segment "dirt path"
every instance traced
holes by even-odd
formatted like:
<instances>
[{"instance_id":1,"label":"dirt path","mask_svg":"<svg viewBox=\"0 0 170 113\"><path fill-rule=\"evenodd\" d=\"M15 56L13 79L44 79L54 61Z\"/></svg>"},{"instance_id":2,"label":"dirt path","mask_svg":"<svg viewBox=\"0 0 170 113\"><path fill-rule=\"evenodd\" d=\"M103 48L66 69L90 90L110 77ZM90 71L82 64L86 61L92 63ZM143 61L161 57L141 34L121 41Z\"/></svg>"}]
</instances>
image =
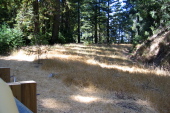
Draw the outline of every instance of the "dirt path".
<instances>
[{"instance_id":1,"label":"dirt path","mask_svg":"<svg viewBox=\"0 0 170 113\"><path fill-rule=\"evenodd\" d=\"M147 100L143 100L139 98L132 96L127 96L127 94L121 93L117 93L114 91L108 91L102 90L92 86L86 87L81 87L64 83L62 79L55 77L49 77L49 73L54 73L50 70L42 70L41 66L44 64L38 65L34 62L33 61L36 57L36 55L25 55L21 52L18 53L12 56L5 56L7 57L1 56L0 59L0 67L10 67L11 69L11 75L12 75L16 76L17 80L17 81L32 80L36 81L37 83L37 97L38 109L38 113L156 113L156 111L152 108L150 104ZM63 50L64 52L67 47L61 47L57 49L59 50ZM66 53L64 54L60 54L60 55L71 55ZM55 53L51 54L54 56L59 54L54 54ZM108 52L110 55L109 50L106 53ZM112 62L111 59L110 62Z\"/></svg>"}]
</instances>

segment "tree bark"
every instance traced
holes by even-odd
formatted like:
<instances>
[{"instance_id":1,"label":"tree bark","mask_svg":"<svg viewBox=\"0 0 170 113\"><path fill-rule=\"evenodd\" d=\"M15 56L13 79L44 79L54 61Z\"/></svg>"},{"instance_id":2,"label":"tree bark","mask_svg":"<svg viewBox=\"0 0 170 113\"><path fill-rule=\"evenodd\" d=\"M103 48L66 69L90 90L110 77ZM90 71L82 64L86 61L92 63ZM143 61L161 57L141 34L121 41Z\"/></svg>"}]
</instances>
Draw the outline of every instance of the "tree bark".
<instances>
[{"instance_id":1,"label":"tree bark","mask_svg":"<svg viewBox=\"0 0 170 113\"><path fill-rule=\"evenodd\" d=\"M99 43L98 42L97 29L97 2L96 0L95 11L95 34L94 35L95 39L95 43Z\"/></svg>"},{"instance_id":2,"label":"tree bark","mask_svg":"<svg viewBox=\"0 0 170 113\"><path fill-rule=\"evenodd\" d=\"M99 31L98 36L98 42L102 43L100 42L102 42L101 39L102 41L101 36L100 30L101 32L101 25L100 27L101 21L100 23L101 10L101 0L99 0L99 8L98 6L99 13L98 26Z\"/></svg>"},{"instance_id":3,"label":"tree bark","mask_svg":"<svg viewBox=\"0 0 170 113\"><path fill-rule=\"evenodd\" d=\"M39 23L39 5L38 0L34 0L33 3L33 10L35 18L34 19L34 35L35 35L39 34L40 30Z\"/></svg>"},{"instance_id":4,"label":"tree bark","mask_svg":"<svg viewBox=\"0 0 170 113\"><path fill-rule=\"evenodd\" d=\"M111 42L110 41L110 37L109 32L110 29L109 28L109 16L110 18L109 12L110 2L109 1L111 0L108 0L108 4L107 8L108 6L107 13L107 43Z\"/></svg>"},{"instance_id":5,"label":"tree bark","mask_svg":"<svg viewBox=\"0 0 170 113\"><path fill-rule=\"evenodd\" d=\"M52 32L51 44L53 44L57 43L58 39L59 32L60 20L60 0L55 0L56 5L55 8L55 13L53 19L54 17L53 21L53 25Z\"/></svg>"},{"instance_id":6,"label":"tree bark","mask_svg":"<svg viewBox=\"0 0 170 113\"><path fill-rule=\"evenodd\" d=\"M78 43L80 43L80 1L78 0Z\"/></svg>"}]
</instances>

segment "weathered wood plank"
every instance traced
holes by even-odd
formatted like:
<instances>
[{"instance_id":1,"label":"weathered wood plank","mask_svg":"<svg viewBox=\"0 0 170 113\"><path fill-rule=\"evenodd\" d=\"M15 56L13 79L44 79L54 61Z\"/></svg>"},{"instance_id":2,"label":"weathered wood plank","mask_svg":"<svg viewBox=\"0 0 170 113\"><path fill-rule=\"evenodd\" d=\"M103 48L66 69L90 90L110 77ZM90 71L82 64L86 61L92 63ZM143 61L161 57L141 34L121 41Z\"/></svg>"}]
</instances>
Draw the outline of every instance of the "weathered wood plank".
<instances>
[{"instance_id":1,"label":"weathered wood plank","mask_svg":"<svg viewBox=\"0 0 170 113\"><path fill-rule=\"evenodd\" d=\"M4 67L0 67L0 78L1 78L6 82L10 82L10 68Z\"/></svg>"},{"instance_id":2,"label":"weathered wood plank","mask_svg":"<svg viewBox=\"0 0 170 113\"><path fill-rule=\"evenodd\" d=\"M14 97L18 99L20 102L21 100L21 84L18 82L11 82L13 83L8 83L8 84L10 87L13 93Z\"/></svg>"},{"instance_id":3,"label":"weathered wood plank","mask_svg":"<svg viewBox=\"0 0 170 113\"><path fill-rule=\"evenodd\" d=\"M10 81L10 68L2 67L0 67L0 78L1 78L6 82L8 82L9 86L10 86L14 96L20 101L27 107L32 111L35 113L37 113L37 105L36 90L36 82L34 81L27 81L15 82L9 83Z\"/></svg>"},{"instance_id":4,"label":"weathered wood plank","mask_svg":"<svg viewBox=\"0 0 170 113\"><path fill-rule=\"evenodd\" d=\"M21 102L27 107L35 113L37 113L37 105L36 90L36 82L34 81L22 81L18 83L22 84L21 85Z\"/></svg>"}]
</instances>

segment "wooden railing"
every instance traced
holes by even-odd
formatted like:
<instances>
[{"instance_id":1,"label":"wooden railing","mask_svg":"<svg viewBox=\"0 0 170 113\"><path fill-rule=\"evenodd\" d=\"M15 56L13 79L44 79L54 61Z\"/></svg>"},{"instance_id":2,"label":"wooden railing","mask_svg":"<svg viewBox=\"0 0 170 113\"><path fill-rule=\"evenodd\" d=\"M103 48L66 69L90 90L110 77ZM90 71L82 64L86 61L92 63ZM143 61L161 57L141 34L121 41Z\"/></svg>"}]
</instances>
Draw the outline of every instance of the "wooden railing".
<instances>
[{"instance_id":1,"label":"wooden railing","mask_svg":"<svg viewBox=\"0 0 170 113\"><path fill-rule=\"evenodd\" d=\"M0 67L0 78L1 78L6 82L8 83L13 93L14 97L15 97L28 108L34 113L37 113L37 105L36 90L36 82L31 80L32 81L24 81L14 82L10 82L10 68Z\"/></svg>"}]
</instances>

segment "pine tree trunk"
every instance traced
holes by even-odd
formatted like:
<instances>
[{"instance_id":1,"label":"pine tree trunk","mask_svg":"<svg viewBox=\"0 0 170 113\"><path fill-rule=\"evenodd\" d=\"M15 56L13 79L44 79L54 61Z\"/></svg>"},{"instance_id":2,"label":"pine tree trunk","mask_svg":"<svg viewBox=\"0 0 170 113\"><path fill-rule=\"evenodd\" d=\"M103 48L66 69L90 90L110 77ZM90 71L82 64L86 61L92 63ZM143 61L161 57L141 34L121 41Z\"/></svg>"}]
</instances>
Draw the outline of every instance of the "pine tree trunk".
<instances>
[{"instance_id":1,"label":"pine tree trunk","mask_svg":"<svg viewBox=\"0 0 170 113\"><path fill-rule=\"evenodd\" d=\"M109 30L110 30L109 27L109 15L110 17L109 13L109 9L110 5L109 0L108 0L108 4L107 8L108 6L107 13L107 43L111 42L110 41Z\"/></svg>"},{"instance_id":2,"label":"pine tree trunk","mask_svg":"<svg viewBox=\"0 0 170 113\"><path fill-rule=\"evenodd\" d=\"M33 10L35 18L34 21L34 34L36 35L40 32L39 21L39 7L38 0L34 0L33 3Z\"/></svg>"},{"instance_id":3,"label":"pine tree trunk","mask_svg":"<svg viewBox=\"0 0 170 113\"><path fill-rule=\"evenodd\" d=\"M99 31L98 36L99 42L100 44L102 39L101 38L101 33L100 32L101 28L100 24L101 24L100 20L101 12L101 0L99 0L99 5L98 9L99 13L99 18L98 20L99 24L98 22L99 26L98 24Z\"/></svg>"},{"instance_id":4,"label":"pine tree trunk","mask_svg":"<svg viewBox=\"0 0 170 113\"><path fill-rule=\"evenodd\" d=\"M78 43L80 43L80 1L78 0Z\"/></svg>"},{"instance_id":5,"label":"pine tree trunk","mask_svg":"<svg viewBox=\"0 0 170 113\"><path fill-rule=\"evenodd\" d=\"M99 43L98 42L97 29L97 2L96 0L95 13L95 34L94 35L95 39L95 43Z\"/></svg>"},{"instance_id":6,"label":"pine tree trunk","mask_svg":"<svg viewBox=\"0 0 170 113\"><path fill-rule=\"evenodd\" d=\"M53 26L52 33L51 44L53 44L57 43L58 39L59 32L60 18L60 0L55 0L56 5L55 8L55 13L53 19L54 17L53 22Z\"/></svg>"}]
</instances>

